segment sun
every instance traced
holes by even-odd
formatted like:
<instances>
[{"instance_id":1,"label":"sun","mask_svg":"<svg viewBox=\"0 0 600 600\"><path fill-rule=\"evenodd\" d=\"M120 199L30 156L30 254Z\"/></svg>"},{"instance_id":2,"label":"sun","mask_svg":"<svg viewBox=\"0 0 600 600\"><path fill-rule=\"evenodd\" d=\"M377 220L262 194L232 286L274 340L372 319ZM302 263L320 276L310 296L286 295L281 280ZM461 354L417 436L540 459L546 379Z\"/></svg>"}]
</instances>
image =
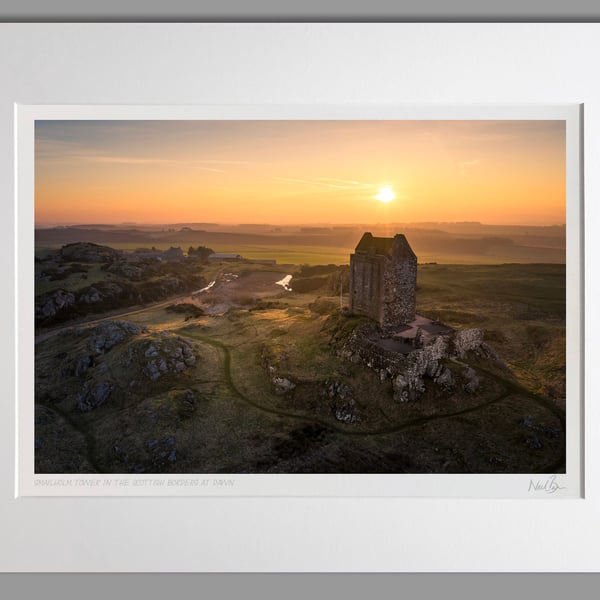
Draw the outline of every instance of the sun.
<instances>
[{"instance_id":1,"label":"sun","mask_svg":"<svg viewBox=\"0 0 600 600\"><path fill-rule=\"evenodd\" d=\"M374 197L378 200L383 203L388 203L394 200L396 196L394 192L391 188L386 186L387 187L381 187L378 194Z\"/></svg>"}]
</instances>

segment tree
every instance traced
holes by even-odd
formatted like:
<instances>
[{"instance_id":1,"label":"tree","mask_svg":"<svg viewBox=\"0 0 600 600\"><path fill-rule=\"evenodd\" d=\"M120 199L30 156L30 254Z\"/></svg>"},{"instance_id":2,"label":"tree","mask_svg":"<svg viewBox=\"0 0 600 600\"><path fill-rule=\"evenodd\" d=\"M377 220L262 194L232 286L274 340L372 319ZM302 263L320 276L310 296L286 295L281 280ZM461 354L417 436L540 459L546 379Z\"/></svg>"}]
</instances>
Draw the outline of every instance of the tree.
<instances>
[{"instance_id":1,"label":"tree","mask_svg":"<svg viewBox=\"0 0 600 600\"><path fill-rule=\"evenodd\" d=\"M211 254L214 254L214 250L210 248L203 246L198 246L195 250L191 245L188 251L188 256L194 256L200 259L202 262L206 261Z\"/></svg>"}]
</instances>

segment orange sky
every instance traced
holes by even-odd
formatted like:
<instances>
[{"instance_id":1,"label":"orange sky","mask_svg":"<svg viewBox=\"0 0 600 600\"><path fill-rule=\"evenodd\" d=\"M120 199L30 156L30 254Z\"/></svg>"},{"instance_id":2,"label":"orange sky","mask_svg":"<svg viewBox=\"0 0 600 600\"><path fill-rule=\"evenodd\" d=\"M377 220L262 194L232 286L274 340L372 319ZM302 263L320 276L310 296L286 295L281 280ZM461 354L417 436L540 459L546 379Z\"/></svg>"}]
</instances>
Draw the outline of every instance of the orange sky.
<instances>
[{"instance_id":1,"label":"orange sky","mask_svg":"<svg viewBox=\"0 0 600 600\"><path fill-rule=\"evenodd\" d=\"M493 224L563 224L565 220L565 121L36 121L35 208L36 226L75 223L171 223L192 222L292 224L297 223L369 223L439 221L477 221ZM385 205L375 198L382 186L392 187L397 199Z\"/></svg>"}]
</instances>

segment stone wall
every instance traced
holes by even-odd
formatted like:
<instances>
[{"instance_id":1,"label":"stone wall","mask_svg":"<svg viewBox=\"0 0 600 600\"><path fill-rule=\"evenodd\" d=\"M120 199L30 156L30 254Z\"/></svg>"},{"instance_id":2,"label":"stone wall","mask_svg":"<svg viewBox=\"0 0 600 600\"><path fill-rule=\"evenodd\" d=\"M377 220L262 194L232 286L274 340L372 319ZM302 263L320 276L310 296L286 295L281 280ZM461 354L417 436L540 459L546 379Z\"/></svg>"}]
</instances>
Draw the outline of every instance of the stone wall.
<instances>
[{"instance_id":1,"label":"stone wall","mask_svg":"<svg viewBox=\"0 0 600 600\"><path fill-rule=\"evenodd\" d=\"M429 379L446 390L455 386L455 378L450 368L443 363L447 360L454 361L463 357L471 352L480 357L497 361L497 355L483 340L483 332L478 329L469 329L433 337L425 346L404 354L387 350L368 337L372 327L358 327L349 337L336 347L336 354L354 364L361 364L377 372L381 381L391 377L394 391L394 398L400 401L415 400L425 389L425 380ZM467 391L474 391L477 385L476 378L468 377Z\"/></svg>"},{"instance_id":2,"label":"stone wall","mask_svg":"<svg viewBox=\"0 0 600 600\"><path fill-rule=\"evenodd\" d=\"M350 309L353 314L366 316L378 322L381 320L382 296L381 288L384 269L383 262L385 257L353 254L350 258Z\"/></svg>"},{"instance_id":3,"label":"stone wall","mask_svg":"<svg viewBox=\"0 0 600 600\"><path fill-rule=\"evenodd\" d=\"M382 328L391 328L403 323L407 323L415 320L416 304L416 289L417 263L416 259L405 258L401 260L394 260L386 257L384 264L382 290L383 288L381 317L379 321Z\"/></svg>"}]
</instances>

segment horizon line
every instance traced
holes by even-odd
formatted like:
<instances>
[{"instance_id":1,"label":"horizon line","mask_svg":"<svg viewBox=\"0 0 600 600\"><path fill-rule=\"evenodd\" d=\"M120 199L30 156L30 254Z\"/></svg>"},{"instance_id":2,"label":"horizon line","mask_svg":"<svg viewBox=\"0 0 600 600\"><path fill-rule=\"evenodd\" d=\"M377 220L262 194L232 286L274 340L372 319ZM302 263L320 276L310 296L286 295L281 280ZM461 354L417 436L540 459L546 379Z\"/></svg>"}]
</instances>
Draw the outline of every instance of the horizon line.
<instances>
[{"instance_id":1,"label":"horizon line","mask_svg":"<svg viewBox=\"0 0 600 600\"><path fill-rule=\"evenodd\" d=\"M80 227L119 227L145 226L158 227L188 227L193 225L227 227L325 227L390 227L398 225L406 226L417 225L470 225L500 227L566 227L566 223L523 223L501 222L495 223L476 221L459 220L457 221L397 221L388 223L334 222L299 222L295 223L259 222L219 222L185 221L163 222L125 221L116 222L88 223L75 221L71 222L43 222L34 224L34 229L47 229L63 227L75 228Z\"/></svg>"}]
</instances>

